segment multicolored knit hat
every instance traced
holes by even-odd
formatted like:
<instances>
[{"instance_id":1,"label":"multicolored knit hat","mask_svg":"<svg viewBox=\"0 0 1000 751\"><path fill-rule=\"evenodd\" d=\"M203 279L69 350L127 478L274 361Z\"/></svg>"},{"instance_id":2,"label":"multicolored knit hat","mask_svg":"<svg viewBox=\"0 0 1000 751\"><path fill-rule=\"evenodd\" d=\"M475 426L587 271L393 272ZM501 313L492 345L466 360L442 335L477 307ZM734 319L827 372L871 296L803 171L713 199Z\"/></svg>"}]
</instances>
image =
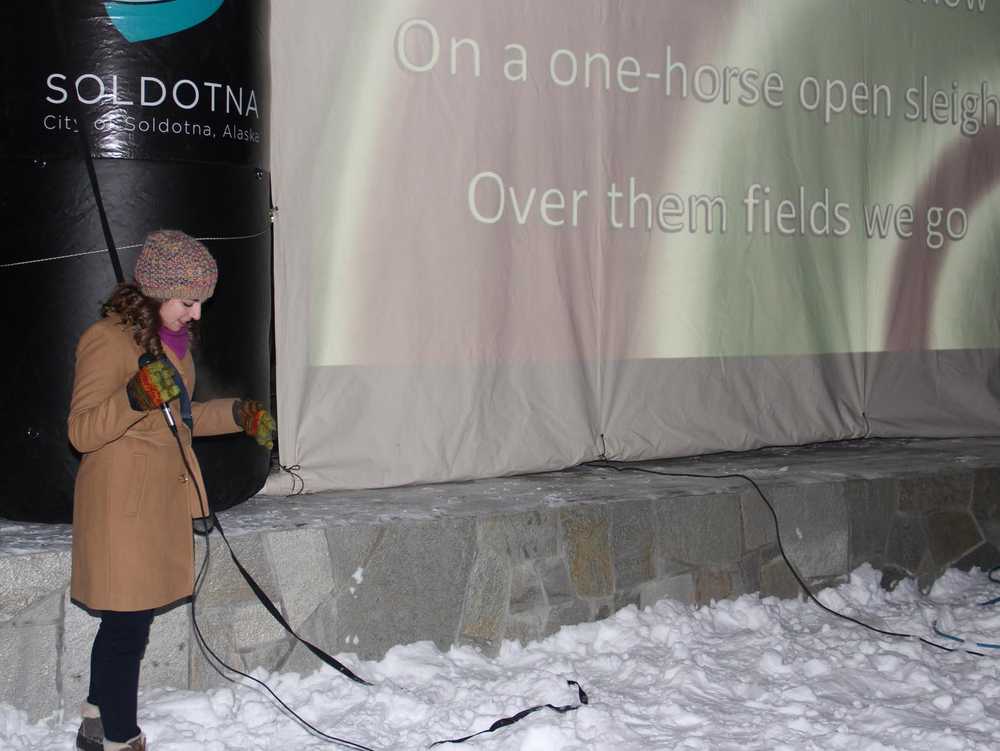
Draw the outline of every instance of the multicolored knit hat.
<instances>
[{"instance_id":1,"label":"multicolored knit hat","mask_svg":"<svg viewBox=\"0 0 1000 751\"><path fill-rule=\"evenodd\" d=\"M218 276L217 263L204 245L183 232L175 230L156 230L148 235L135 265L135 279L142 293L148 297L161 300L180 299L204 301L213 295Z\"/></svg>"}]
</instances>

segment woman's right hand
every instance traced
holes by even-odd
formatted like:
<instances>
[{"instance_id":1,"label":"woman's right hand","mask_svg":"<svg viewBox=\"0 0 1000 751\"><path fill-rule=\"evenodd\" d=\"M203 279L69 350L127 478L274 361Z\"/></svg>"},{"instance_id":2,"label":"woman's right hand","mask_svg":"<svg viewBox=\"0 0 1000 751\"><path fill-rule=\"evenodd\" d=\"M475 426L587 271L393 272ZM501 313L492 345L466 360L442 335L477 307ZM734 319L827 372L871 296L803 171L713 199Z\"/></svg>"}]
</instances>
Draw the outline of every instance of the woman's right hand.
<instances>
[{"instance_id":1,"label":"woman's right hand","mask_svg":"<svg viewBox=\"0 0 1000 751\"><path fill-rule=\"evenodd\" d=\"M125 385L131 407L137 411L147 411L156 409L179 396L181 392L180 386L177 384L173 368L161 359L155 359L140 368Z\"/></svg>"}]
</instances>

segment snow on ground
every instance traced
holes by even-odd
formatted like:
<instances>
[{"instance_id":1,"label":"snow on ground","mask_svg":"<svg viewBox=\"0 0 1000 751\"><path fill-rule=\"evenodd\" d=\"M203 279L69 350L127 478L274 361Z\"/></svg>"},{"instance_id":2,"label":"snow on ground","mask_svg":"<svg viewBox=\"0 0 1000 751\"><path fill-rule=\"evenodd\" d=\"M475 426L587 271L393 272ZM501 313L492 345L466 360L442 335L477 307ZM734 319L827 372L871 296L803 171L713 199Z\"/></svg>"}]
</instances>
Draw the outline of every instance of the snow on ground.
<instances>
[{"instance_id":1,"label":"snow on ground","mask_svg":"<svg viewBox=\"0 0 1000 751\"><path fill-rule=\"evenodd\" d=\"M592 704L568 715L541 711L515 725L469 741L463 748L493 751L708 749L719 751L838 749L853 751L1000 749L1000 654L981 657L939 651L911 641L883 637L828 615L811 603L745 596L698 609L667 601L640 612L631 606L602 622L568 627L543 641L525 646L506 642L497 658L487 658L471 648L453 648L444 654L427 642L392 649L380 662L346 661L377 684L373 689L352 684L327 667L309 676L258 673L297 711L326 731L379 750L424 748L434 740L465 735L535 703L571 704L577 696L564 680L577 678L589 692ZM154 751L316 750L335 747L311 736L287 718L260 691L238 686L204 692L159 689L140 696L140 719ZM879 589L879 573L864 565L845 584L820 595L824 603L886 628L929 635L936 619L948 630L980 640L1000 641L1000 605L986 608L976 605L1000 593L981 573L948 572L925 597L907 580L890 594ZM77 717L28 724L24 713L0 705L0 749L42 751L73 748Z\"/></svg>"}]
</instances>

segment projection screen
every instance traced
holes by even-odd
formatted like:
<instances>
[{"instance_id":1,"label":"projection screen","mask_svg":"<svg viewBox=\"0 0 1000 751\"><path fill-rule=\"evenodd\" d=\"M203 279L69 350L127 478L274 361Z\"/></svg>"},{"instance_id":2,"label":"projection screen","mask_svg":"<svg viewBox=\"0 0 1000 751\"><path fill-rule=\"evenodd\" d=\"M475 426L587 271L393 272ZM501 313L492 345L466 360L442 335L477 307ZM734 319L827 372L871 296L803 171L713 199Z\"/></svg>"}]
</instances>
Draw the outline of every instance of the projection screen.
<instances>
[{"instance_id":1,"label":"projection screen","mask_svg":"<svg viewBox=\"0 0 1000 751\"><path fill-rule=\"evenodd\" d=\"M308 491L484 477L565 467L599 457L634 460L869 436L941 436L997 433L1000 421L997 355L1000 339L996 204L1000 131L1000 3L995 0L465 0L274 0L272 22L276 228L276 339L281 461L298 465Z\"/></svg>"}]
</instances>

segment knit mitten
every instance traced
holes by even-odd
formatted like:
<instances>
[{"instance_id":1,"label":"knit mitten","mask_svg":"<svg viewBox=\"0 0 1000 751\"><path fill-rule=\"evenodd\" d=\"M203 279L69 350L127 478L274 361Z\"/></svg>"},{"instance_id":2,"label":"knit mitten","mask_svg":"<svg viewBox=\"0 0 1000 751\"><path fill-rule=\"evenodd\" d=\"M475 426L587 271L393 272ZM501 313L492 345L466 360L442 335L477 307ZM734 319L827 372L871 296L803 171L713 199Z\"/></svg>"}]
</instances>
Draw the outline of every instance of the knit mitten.
<instances>
[{"instance_id":1,"label":"knit mitten","mask_svg":"<svg viewBox=\"0 0 1000 751\"><path fill-rule=\"evenodd\" d=\"M126 384L126 389L131 407L137 411L147 411L156 409L179 396L182 391L176 381L173 368L168 364L159 359L150 362L139 369Z\"/></svg>"},{"instance_id":2,"label":"knit mitten","mask_svg":"<svg viewBox=\"0 0 1000 751\"><path fill-rule=\"evenodd\" d=\"M236 424L242 427L245 432L256 440L258 444L269 449L273 448L273 437L276 427L274 418L261 402L248 399L235 400L233 407L233 417Z\"/></svg>"}]
</instances>

